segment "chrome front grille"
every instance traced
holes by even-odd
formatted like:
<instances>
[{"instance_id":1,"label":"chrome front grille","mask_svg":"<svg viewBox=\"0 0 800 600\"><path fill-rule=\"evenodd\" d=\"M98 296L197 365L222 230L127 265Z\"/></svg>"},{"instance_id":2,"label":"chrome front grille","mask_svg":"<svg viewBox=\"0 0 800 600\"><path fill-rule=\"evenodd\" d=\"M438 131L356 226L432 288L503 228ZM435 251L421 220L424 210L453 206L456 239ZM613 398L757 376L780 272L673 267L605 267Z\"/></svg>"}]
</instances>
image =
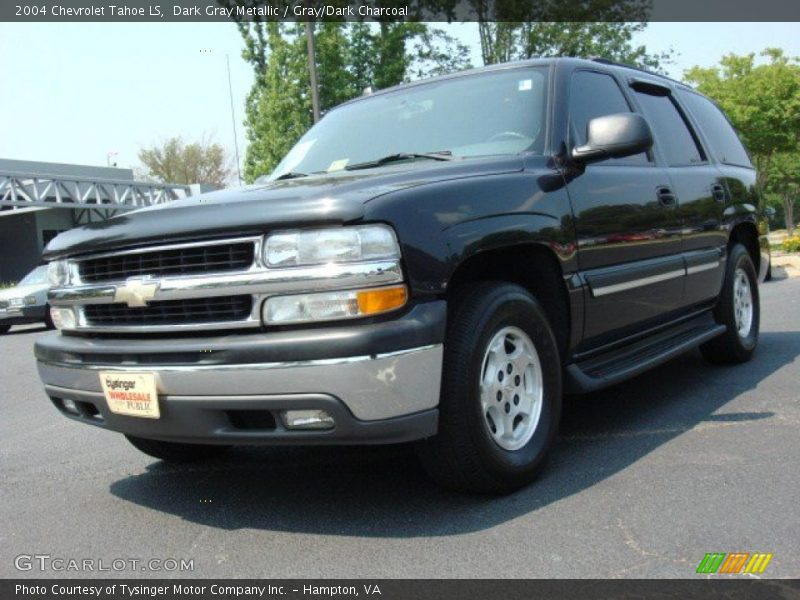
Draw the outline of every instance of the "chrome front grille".
<instances>
[{"instance_id":1,"label":"chrome front grille","mask_svg":"<svg viewBox=\"0 0 800 600\"><path fill-rule=\"evenodd\" d=\"M85 306L84 312L86 321L90 326L101 327L130 326L179 325L237 321L247 319L252 311L253 297L248 295L203 298L169 301L155 301L144 307L132 307L122 304L101 304Z\"/></svg>"},{"instance_id":2,"label":"chrome front grille","mask_svg":"<svg viewBox=\"0 0 800 600\"><path fill-rule=\"evenodd\" d=\"M238 238L127 249L71 259L69 269L72 278L69 285L51 289L48 296L51 306L72 308L75 318L73 330L102 334L126 333L143 334L166 332L203 332L261 327L260 308L269 296L388 285L404 281L399 260L390 259L348 264L328 264L298 267L270 268L261 259L262 236Z\"/></svg>"},{"instance_id":3,"label":"chrome front grille","mask_svg":"<svg viewBox=\"0 0 800 600\"><path fill-rule=\"evenodd\" d=\"M208 245L187 245L149 250L145 249L133 252L103 255L78 262L78 271L81 280L86 283L116 281L123 281L130 277L138 277L145 276L160 277L168 275L187 275L245 270L254 263L255 244L250 241L235 243L219 243Z\"/></svg>"}]
</instances>

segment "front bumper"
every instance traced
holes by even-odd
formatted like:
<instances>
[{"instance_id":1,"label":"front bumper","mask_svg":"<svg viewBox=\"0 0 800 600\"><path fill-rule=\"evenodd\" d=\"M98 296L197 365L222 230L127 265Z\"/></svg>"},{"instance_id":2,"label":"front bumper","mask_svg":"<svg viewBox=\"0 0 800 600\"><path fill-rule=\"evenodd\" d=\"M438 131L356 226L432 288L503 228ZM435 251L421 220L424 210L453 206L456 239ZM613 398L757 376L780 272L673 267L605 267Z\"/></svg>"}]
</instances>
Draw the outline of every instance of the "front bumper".
<instances>
[{"instance_id":1,"label":"front bumper","mask_svg":"<svg viewBox=\"0 0 800 600\"><path fill-rule=\"evenodd\" d=\"M35 346L39 371L49 397L67 416L94 425L140 437L196 443L261 444L362 443L392 443L428 437L436 433L444 335L445 309L443 301L418 305L398 319L368 324L278 332L219 336L210 338L146 339L105 339L55 335L40 339ZM109 411L100 386L99 371L127 371L157 373L161 419L153 420L117 415ZM322 408L334 417L335 427L329 430L286 430L279 417L281 410ZM70 414L64 410L63 399L76 401L81 414Z\"/></svg>"},{"instance_id":2,"label":"front bumper","mask_svg":"<svg viewBox=\"0 0 800 600\"><path fill-rule=\"evenodd\" d=\"M42 305L40 306L27 306L4 309L0 309L0 325L17 325L41 322L45 321L47 309Z\"/></svg>"}]
</instances>

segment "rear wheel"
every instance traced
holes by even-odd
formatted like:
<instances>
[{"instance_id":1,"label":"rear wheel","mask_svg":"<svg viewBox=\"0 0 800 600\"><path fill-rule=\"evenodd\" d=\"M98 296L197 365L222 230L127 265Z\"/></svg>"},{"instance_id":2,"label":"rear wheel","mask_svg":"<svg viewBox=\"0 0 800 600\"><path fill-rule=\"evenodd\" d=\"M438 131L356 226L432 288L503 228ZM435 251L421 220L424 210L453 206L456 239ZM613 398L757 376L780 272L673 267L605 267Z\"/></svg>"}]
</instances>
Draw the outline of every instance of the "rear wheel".
<instances>
[{"instance_id":1,"label":"rear wheel","mask_svg":"<svg viewBox=\"0 0 800 600\"><path fill-rule=\"evenodd\" d=\"M140 451L150 456L169 462L190 462L214 458L226 452L231 446L178 443L155 440L126 435L129 442Z\"/></svg>"},{"instance_id":2,"label":"rear wheel","mask_svg":"<svg viewBox=\"0 0 800 600\"><path fill-rule=\"evenodd\" d=\"M531 482L539 472L557 431L561 406L561 366L555 338L541 306L526 290L514 284L487 282L476 286L453 307L448 327L440 403L439 432L435 437L418 443L418 453L429 474L440 483L454 489L492 493L508 493Z\"/></svg>"},{"instance_id":3,"label":"rear wheel","mask_svg":"<svg viewBox=\"0 0 800 600\"><path fill-rule=\"evenodd\" d=\"M730 250L721 294L714 312L715 321L728 327L726 333L711 340L701 346L701 352L708 361L717 364L736 364L750 360L758 342L760 315L760 305L756 271L751 258L743 245L736 244Z\"/></svg>"}]
</instances>

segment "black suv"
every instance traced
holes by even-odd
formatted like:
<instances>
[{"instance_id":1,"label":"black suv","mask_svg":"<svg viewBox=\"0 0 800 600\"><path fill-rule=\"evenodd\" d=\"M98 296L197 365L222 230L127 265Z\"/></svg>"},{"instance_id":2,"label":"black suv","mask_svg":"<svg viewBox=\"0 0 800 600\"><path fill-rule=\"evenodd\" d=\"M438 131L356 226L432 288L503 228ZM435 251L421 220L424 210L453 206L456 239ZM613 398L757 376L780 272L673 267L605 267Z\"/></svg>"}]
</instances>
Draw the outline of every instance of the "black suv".
<instances>
[{"instance_id":1,"label":"black suv","mask_svg":"<svg viewBox=\"0 0 800 600\"><path fill-rule=\"evenodd\" d=\"M644 71L599 60L558 59L518 62L412 83L359 98L334 109L304 135L271 175L253 185L151 207L61 234L45 250L50 264L52 317L61 332L38 340L35 351L47 394L66 417L124 433L138 449L164 460L199 459L238 444L377 444L414 441L427 470L440 482L461 489L506 492L532 481L556 436L563 393L586 393L627 379L697 346L712 363L745 363L756 348L759 326L758 276L766 271L769 250L756 227L755 173L747 154L723 113L709 100L681 83Z\"/></svg>"}]
</instances>

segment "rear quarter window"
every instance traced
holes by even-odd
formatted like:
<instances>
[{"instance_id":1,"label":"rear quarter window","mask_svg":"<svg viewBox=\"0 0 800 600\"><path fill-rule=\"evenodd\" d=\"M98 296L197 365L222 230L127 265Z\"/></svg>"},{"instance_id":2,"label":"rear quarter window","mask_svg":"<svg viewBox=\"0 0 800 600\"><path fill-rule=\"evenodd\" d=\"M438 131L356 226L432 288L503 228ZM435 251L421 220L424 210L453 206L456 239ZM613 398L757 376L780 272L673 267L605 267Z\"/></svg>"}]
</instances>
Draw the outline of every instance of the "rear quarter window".
<instances>
[{"instance_id":1,"label":"rear quarter window","mask_svg":"<svg viewBox=\"0 0 800 600\"><path fill-rule=\"evenodd\" d=\"M653 131L657 144L660 148L669 166L678 166L698 164L704 161L704 157L683 117L669 95L653 95L637 91L636 97Z\"/></svg>"},{"instance_id":2,"label":"rear quarter window","mask_svg":"<svg viewBox=\"0 0 800 600\"><path fill-rule=\"evenodd\" d=\"M739 138L724 113L713 103L708 99L696 93L684 90L678 90L678 96L691 114L703 132L711 147L710 149L719 161L728 164L749 167L753 167L748 154Z\"/></svg>"}]
</instances>

